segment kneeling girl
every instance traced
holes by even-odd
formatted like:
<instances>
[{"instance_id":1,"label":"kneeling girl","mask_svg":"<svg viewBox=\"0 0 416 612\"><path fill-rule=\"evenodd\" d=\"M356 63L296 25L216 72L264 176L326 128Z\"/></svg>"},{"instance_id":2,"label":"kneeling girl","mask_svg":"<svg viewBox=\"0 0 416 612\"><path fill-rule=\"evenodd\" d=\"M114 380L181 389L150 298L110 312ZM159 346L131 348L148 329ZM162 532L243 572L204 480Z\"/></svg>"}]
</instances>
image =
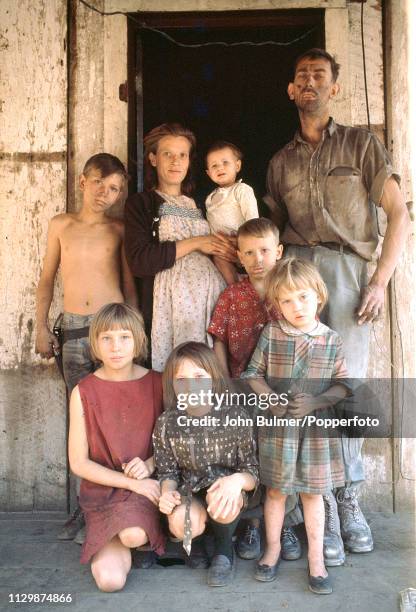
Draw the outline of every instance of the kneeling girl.
<instances>
[{"instance_id":1,"label":"kneeling girl","mask_svg":"<svg viewBox=\"0 0 416 612\"><path fill-rule=\"evenodd\" d=\"M89 338L93 356L102 362L102 366L79 383L72 392L70 405L69 458L72 471L82 478L80 493L80 505L86 518L86 539L82 550L81 563L91 562L91 571L99 589L106 592L122 589L131 566L131 549L149 542L156 553L164 552L164 538L161 528L158 507L160 489L157 481L151 478L154 468L152 453L152 434L155 422L162 409L161 375L134 363L146 357L147 342L142 317L136 310L125 304L113 303L105 306L96 314L91 324Z\"/></svg>"}]
</instances>

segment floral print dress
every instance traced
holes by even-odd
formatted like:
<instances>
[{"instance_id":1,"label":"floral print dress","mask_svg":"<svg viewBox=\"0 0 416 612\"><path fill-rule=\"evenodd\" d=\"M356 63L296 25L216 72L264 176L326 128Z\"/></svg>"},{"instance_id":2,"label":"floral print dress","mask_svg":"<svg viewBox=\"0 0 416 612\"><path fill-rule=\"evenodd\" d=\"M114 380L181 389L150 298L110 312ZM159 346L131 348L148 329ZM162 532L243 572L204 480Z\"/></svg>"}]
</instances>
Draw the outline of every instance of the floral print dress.
<instances>
[{"instance_id":1,"label":"floral print dress","mask_svg":"<svg viewBox=\"0 0 416 612\"><path fill-rule=\"evenodd\" d=\"M155 277L153 296L153 312L151 341L152 353L152 368L158 371L163 371L167 359L171 351L182 342L191 341L200 341L212 346L212 340L207 331L212 312L219 296L225 287L225 283L221 275L209 257L197 250L175 261L173 267L157 273ZM159 241L177 241L194 237L208 235L210 231L208 223L192 199L184 195L173 196L158 192L165 200L159 209Z\"/></svg>"}]
</instances>

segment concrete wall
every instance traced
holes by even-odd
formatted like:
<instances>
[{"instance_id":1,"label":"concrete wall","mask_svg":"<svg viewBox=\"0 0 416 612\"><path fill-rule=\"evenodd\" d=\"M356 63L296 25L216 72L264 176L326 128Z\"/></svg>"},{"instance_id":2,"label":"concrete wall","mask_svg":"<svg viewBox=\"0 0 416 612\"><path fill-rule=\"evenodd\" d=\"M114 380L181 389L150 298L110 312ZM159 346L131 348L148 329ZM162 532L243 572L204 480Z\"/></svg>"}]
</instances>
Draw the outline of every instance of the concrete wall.
<instances>
[{"instance_id":1,"label":"concrete wall","mask_svg":"<svg viewBox=\"0 0 416 612\"><path fill-rule=\"evenodd\" d=\"M68 136L66 132L66 1L38 0L35 8L26 0L19 3L3 0L0 39L2 70L0 166L2 172L0 214L3 235L8 237L8 247L0 269L1 307L6 314L0 344L0 381L2 385L0 416L0 462L3 472L0 493L0 509L63 508L65 504L65 405L63 389L52 364L42 363L33 353L34 292L45 245L47 223L52 215L65 209L76 210L79 206L77 178L86 159L97 151L108 150L127 162L127 104L118 100L118 86L127 79L127 22L124 16L101 17L75 0L70 1L70 50ZM247 0L161 0L156 5L149 0L91 0L95 7L109 11L174 11L324 8L327 49L337 55L342 65L340 94L332 113L341 122L357 125L366 125L360 34L360 5L339 0L261 0L255 3ZM390 305L385 320L374 327L370 373L373 377L390 377L392 359L398 361L397 320L402 331L407 376L415 370L415 359L411 348L415 325L415 310L408 289L415 264L413 246L401 263L396 282L396 302L400 304L398 315ZM368 476L364 499L375 509L392 509L395 498L401 508L413 502L413 484L393 486L393 471L397 475L398 448L389 441L368 441L366 445L366 464ZM369 0L364 9L371 125L383 139L385 135L385 123L381 2ZM399 171L408 176L406 125L408 109L403 94L388 109L389 145ZM399 66L400 82L404 84L407 65L405 40L407 19L406 5L398 0L387 0L386 5L393 31L391 65ZM413 455L413 447L402 450L401 466L410 467ZM59 311L61 290L58 283L53 311ZM66 202L66 155L68 141L68 198ZM406 192L410 183L405 177Z\"/></svg>"},{"instance_id":2,"label":"concrete wall","mask_svg":"<svg viewBox=\"0 0 416 612\"><path fill-rule=\"evenodd\" d=\"M48 221L53 215L66 210L66 174L67 124L66 3L61 0L38 0L34 3L29 0L3 0L0 6L0 62L2 67L0 79L0 225L2 248L0 275L0 308L1 316L0 365L0 510L64 509L66 505L65 398L64 388L52 364L43 363L34 353L34 331L35 291L45 247ZM52 316L59 311L61 291L58 283Z\"/></svg>"}]
</instances>

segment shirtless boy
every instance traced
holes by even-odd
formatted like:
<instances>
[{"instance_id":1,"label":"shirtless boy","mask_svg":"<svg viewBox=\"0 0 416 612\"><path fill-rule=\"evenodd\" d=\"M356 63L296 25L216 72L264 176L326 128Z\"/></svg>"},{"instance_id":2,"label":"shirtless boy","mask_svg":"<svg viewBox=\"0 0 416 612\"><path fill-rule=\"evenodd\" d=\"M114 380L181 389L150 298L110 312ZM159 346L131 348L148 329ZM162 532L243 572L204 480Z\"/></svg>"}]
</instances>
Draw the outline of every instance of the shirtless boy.
<instances>
[{"instance_id":1,"label":"shirtless boy","mask_svg":"<svg viewBox=\"0 0 416 612\"><path fill-rule=\"evenodd\" d=\"M54 349L58 349L58 341L49 328L48 317L53 295L55 277L60 265L63 284L64 304L63 328L64 332L63 359L64 376L69 395L81 378L93 371L95 367L90 355L88 340L88 328L93 315L104 305L111 302L124 302L137 307L135 286L125 258L123 245L124 225L122 221L107 216L108 209L119 200L125 187L127 175L124 166L118 158L104 152L89 158L78 181L84 198L79 212L59 214L52 218L48 232L47 247L37 291L36 328L36 352L47 358L52 357ZM71 339L65 340L65 335Z\"/></svg>"},{"instance_id":2,"label":"shirtless boy","mask_svg":"<svg viewBox=\"0 0 416 612\"><path fill-rule=\"evenodd\" d=\"M37 293L36 321L37 325L36 351L44 357L52 357L54 348L58 348L56 339L48 326L48 315L53 296L54 283L57 271L61 267L64 297L64 330L88 327L90 319L104 305L111 302L125 302L137 306L134 282L125 259L123 245L124 226L122 221L107 216L106 211L121 197L126 179L126 172L122 163L113 155L102 153L92 157L87 161L80 179L80 188L83 193L83 202L80 212L59 214L51 220L48 233L47 247ZM66 342L63 348L64 374L69 393L81 378L92 371L94 365L76 357L77 350L70 350L71 357L68 361L68 348L74 349L73 342L80 346L88 341L86 337Z\"/></svg>"}]
</instances>

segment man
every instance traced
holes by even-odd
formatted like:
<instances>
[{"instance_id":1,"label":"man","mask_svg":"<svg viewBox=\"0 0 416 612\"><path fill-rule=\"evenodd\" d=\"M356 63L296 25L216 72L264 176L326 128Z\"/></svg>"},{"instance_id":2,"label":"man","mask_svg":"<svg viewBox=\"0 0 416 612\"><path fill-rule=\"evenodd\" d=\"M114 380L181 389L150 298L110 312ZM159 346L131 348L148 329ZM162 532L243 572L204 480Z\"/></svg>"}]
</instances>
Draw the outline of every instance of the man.
<instances>
[{"instance_id":1,"label":"man","mask_svg":"<svg viewBox=\"0 0 416 612\"><path fill-rule=\"evenodd\" d=\"M365 377L368 363L369 324L378 319L383 311L386 288L396 266L408 233L409 215L399 188L399 177L392 169L388 154L376 137L369 130L338 125L329 115L330 100L340 92L337 80L340 66L331 55L321 49L310 49L296 60L293 82L288 85L288 97L294 101L299 113L300 127L293 140L277 153L270 162L267 177L267 194L264 198L280 231L286 256L297 256L311 260L318 268L328 287L329 303L323 314L323 320L343 337L349 375L357 379ZM345 558L341 535L349 552L369 552L374 548L371 531L358 504L356 487L365 479L361 454L363 438L342 438L347 486L335 493L324 497L326 509L325 542L325 560L327 565L341 565ZM367 265L374 255L378 242L377 221L375 206L381 206L387 215L387 228L381 252L374 274L367 283Z\"/></svg>"}]
</instances>

